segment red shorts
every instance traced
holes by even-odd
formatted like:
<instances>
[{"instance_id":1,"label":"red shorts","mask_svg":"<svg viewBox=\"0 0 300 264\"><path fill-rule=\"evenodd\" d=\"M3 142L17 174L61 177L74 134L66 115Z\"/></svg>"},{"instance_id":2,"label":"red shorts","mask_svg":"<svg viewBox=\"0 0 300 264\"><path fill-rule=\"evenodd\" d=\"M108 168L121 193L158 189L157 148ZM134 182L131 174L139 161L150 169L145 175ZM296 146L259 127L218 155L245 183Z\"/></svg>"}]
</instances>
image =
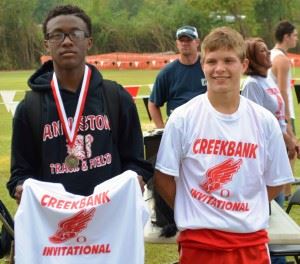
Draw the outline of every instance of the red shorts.
<instances>
[{"instance_id":1,"label":"red shorts","mask_svg":"<svg viewBox=\"0 0 300 264\"><path fill-rule=\"evenodd\" d=\"M180 255L179 259L181 264L189 264L196 263L203 264L201 263L210 264L270 264L270 258L267 244L258 245L238 248L230 250L219 250L221 249L212 250L195 247L181 245L179 251Z\"/></svg>"}]
</instances>

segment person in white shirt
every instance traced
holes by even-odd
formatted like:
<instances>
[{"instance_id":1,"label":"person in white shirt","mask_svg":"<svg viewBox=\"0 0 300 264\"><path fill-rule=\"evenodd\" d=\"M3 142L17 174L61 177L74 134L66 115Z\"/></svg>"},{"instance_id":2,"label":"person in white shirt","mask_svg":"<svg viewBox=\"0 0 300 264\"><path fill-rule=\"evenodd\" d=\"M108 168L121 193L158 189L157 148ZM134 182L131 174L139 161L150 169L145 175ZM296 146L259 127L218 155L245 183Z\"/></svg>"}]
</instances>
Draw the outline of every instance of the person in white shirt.
<instances>
[{"instance_id":1,"label":"person in white shirt","mask_svg":"<svg viewBox=\"0 0 300 264\"><path fill-rule=\"evenodd\" d=\"M266 230L268 225L269 203L282 189L283 184L294 181L281 131L277 120L269 111L240 95L240 78L247 66L245 43L241 35L230 27L215 28L204 40L201 49L202 65L207 82L207 93L196 97L185 104L175 109L171 115L164 131L156 162L154 179L155 185L161 196L174 208L176 223L179 231L180 264L197 263L213 264L222 259L224 263L257 264L271 263L267 248L268 238Z\"/></svg>"},{"instance_id":2,"label":"person in white shirt","mask_svg":"<svg viewBox=\"0 0 300 264\"><path fill-rule=\"evenodd\" d=\"M272 67L268 73L269 77L273 79L278 86L284 101L285 105L285 117L288 123L287 130L289 134L295 134L295 127L294 123L295 119L295 114L292 93L292 83L291 62L287 55L287 51L291 48L296 47L298 39L298 35L296 27L288 21L285 20L278 23L275 29L275 36L276 42L274 47L271 51L271 57ZM287 199L291 194L291 185L285 185L284 192ZM290 160L290 161L293 170L295 162L295 157Z\"/></svg>"},{"instance_id":3,"label":"person in white shirt","mask_svg":"<svg viewBox=\"0 0 300 264\"><path fill-rule=\"evenodd\" d=\"M270 51L262 38L252 38L246 40L247 49L246 54L249 64L245 74L248 76L242 85L242 95L269 110L277 119L279 123L287 149L289 158L293 159L296 151L300 148L297 144L297 140L294 135L287 132L287 125L285 117L285 105L279 89L277 85L271 77L267 75L268 69L271 68ZM286 263L285 257L271 257L272 263ZM284 192L281 192L275 199L282 207L284 203Z\"/></svg>"},{"instance_id":4,"label":"person in white shirt","mask_svg":"<svg viewBox=\"0 0 300 264\"><path fill-rule=\"evenodd\" d=\"M287 121L285 117L285 103L278 87L272 78L268 75L268 71L271 67L270 52L264 40L260 38L251 38L246 41L247 48L246 55L249 62L248 68L245 73L248 76L242 85L242 95L269 110L277 118L287 147L289 157L292 158L294 157L299 148L296 138L292 132L291 135L287 129Z\"/></svg>"}]
</instances>

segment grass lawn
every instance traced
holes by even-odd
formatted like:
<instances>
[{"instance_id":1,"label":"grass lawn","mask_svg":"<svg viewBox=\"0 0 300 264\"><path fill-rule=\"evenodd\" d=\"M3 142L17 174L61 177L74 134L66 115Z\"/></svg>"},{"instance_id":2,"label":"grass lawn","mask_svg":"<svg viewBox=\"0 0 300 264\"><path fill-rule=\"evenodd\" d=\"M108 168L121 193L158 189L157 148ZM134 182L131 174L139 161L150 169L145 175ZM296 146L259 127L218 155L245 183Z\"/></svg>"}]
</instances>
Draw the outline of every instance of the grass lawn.
<instances>
[{"instance_id":1,"label":"grass lawn","mask_svg":"<svg viewBox=\"0 0 300 264\"><path fill-rule=\"evenodd\" d=\"M11 212L14 213L16 209L15 201L11 199L8 195L5 185L9 176L10 154L11 121L12 117L11 113L8 113L0 96L0 114L1 116L0 125L0 198L8 207ZM150 91L147 85L153 83L158 71L152 70L130 70L108 71L102 71L104 78L115 80L124 85L142 85L138 95L148 95ZM161 244L146 244L146 264L160 264L176 262L177 257L177 245ZM27 79L32 73L32 71L16 71L14 72L0 72L0 90L27 90ZM153 123L149 121L145 107L142 100L136 100L136 102L143 130L150 130L154 128ZM299 123L300 111L299 106L295 98L295 108L297 117L296 124L297 134L300 135L300 127ZM300 224L300 216L299 211L293 210L291 214L294 219ZM300 177L300 162L297 160L295 170L295 175ZM23 96L25 92L17 92L13 100L20 100ZM294 73L295 77L300 77L300 69L295 69ZM5 263L0 260L0 264Z\"/></svg>"}]
</instances>

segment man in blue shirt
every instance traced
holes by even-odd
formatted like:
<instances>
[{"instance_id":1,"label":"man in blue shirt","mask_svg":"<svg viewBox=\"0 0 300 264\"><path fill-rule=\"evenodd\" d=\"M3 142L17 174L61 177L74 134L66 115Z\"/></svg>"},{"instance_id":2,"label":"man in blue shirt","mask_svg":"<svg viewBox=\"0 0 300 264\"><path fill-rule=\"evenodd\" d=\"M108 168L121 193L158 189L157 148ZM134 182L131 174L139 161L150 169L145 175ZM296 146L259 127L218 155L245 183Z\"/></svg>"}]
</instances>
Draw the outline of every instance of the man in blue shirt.
<instances>
[{"instance_id":1,"label":"man in blue shirt","mask_svg":"<svg viewBox=\"0 0 300 264\"><path fill-rule=\"evenodd\" d=\"M167 102L167 115L169 116L174 109L190 100L192 98L198 95L206 92L206 81L202 69L198 52L198 48L200 44L199 36L196 28L191 26L183 26L176 31L176 45L179 52L179 58L165 67L165 68L161 70L156 79L148 104L148 108L151 116L157 128L164 128L164 123L160 108Z\"/></svg>"}]
</instances>

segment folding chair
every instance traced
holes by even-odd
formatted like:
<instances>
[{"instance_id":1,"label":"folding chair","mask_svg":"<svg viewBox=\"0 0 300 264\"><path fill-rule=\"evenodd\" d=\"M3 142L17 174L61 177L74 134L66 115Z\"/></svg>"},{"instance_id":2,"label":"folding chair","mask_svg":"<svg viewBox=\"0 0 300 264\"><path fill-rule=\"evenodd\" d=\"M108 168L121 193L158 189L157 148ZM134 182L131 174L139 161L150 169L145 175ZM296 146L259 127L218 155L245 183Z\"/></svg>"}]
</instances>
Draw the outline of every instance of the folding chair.
<instances>
[{"instance_id":1,"label":"folding chair","mask_svg":"<svg viewBox=\"0 0 300 264\"><path fill-rule=\"evenodd\" d=\"M300 264L300 245L282 245L278 244L280 245L269 245L269 249L271 257L272 256L293 256L297 264ZM288 204L286 211L289 215L289 213L294 205L300 205L300 188L298 188L292 196Z\"/></svg>"},{"instance_id":2,"label":"folding chair","mask_svg":"<svg viewBox=\"0 0 300 264\"><path fill-rule=\"evenodd\" d=\"M10 259L9 263L12 264L14 263L13 251L14 231L14 223L12 218L9 212L1 200L0 201L0 224L2 221L2 225L0 235L0 259L5 257L6 256L10 253Z\"/></svg>"}]
</instances>

